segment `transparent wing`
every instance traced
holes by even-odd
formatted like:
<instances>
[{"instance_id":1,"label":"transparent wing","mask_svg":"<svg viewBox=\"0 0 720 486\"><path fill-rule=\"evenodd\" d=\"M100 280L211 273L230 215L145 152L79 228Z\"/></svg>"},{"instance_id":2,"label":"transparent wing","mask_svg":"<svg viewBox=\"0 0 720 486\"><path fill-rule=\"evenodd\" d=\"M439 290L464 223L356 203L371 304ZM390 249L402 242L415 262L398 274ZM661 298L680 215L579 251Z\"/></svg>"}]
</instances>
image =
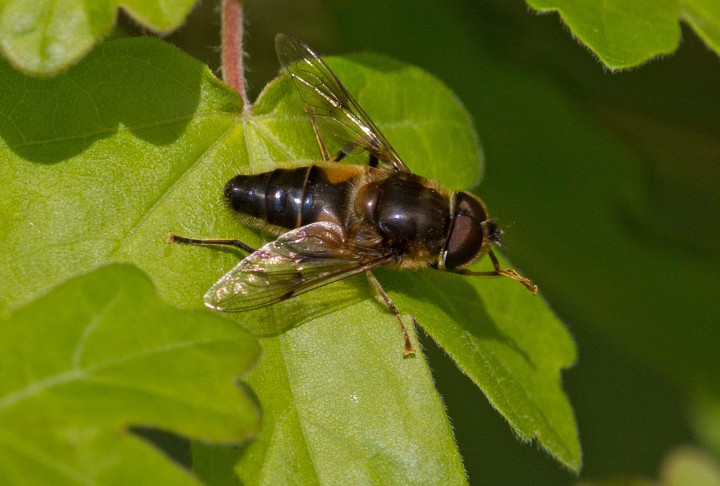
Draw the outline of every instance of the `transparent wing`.
<instances>
[{"instance_id":1,"label":"transparent wing","mask_svg":"<svg viewBox=\"0 0 720 486\"><path fill-rule=\"evenodd\" d=\"M397 171L410 172L408 168L372 121L331 70L313 50L301 40L286 34L277 34L276 39L276 50L281 64L297 89L305 105L310 108L324 134L329 134L339 145L340 149L347 154L361 150L366 150L381 162L389 164Z\"/></svg>"},{"instance_id":2,"label":"transparent wing","mask_svg":"<svg viewBox=\"0 0 720 486\"><path fill-rule=\"evenodd\" d=\"M360 250L347 246L341 227L335 223L317 222L285 233L248 256L213 285L205 295L205 304L211 308L223 311L246 311L269 305L389 262L393 258L370 249Z\"/></svg>"}]
</instances>

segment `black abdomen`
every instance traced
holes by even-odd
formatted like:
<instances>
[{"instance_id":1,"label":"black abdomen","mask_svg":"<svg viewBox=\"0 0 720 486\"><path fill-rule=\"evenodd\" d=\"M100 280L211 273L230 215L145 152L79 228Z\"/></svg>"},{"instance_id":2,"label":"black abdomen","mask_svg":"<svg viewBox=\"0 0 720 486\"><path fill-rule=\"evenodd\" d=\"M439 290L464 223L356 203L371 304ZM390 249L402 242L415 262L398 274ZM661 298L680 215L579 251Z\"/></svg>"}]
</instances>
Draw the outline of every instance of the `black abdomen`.
<instances>
[{"instance_id":1,"label":"black abdomen","mask_svg":"<svg viewBox=\"0 0 720 486\"><path fill-rule=\"evenodd\" d=\"M231 207L238 212L264 220L271 224L290 229L319 221L336 221L340 224L350 179L345 179L338 182L329 182L325 168L314 165L289 169L279 169L260 174L235 176L225 186L224 194Z\"/></svg>"}]
</instances>

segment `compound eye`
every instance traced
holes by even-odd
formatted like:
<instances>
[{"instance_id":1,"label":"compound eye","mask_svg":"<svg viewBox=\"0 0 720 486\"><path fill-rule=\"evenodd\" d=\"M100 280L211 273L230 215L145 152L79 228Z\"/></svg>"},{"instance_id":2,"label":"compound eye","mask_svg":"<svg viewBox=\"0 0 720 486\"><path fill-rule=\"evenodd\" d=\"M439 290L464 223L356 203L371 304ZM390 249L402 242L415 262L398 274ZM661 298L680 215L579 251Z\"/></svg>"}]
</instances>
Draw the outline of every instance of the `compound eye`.
<instances>
[{"instance_id":1,"label":"compound eye","mask_svg":"<svg viewBox=\"0 0 720 486\"><path fill-rule=\"evenodd\" d=\"M467 193L461 192L457 194L455 218L446 245L445 267L451 270L467 264L471 262L480 255L485 243L485 238L482 224L487 218L485 210L481 203L474 197Z\"/></svg>"}]
</instances>

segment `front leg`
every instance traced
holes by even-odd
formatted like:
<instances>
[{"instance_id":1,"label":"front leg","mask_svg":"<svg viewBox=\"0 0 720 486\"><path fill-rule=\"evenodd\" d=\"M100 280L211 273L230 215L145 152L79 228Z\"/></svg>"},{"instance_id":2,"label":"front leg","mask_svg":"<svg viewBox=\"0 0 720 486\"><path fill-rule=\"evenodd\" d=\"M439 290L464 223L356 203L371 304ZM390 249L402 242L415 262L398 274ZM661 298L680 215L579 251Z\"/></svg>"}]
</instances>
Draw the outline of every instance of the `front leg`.
<instances>
[{"instance_id":1,"label":"front leg","mask_svg":"<svg viewBox=\"0 0 720 486\"><path fill-rule=\"evenodd\" d=\"M515 269L502 269L497 258L493 252L489 250L488 254L494 266L494 270L490 271L478 272L465 269L447 270L447 271L458 274L468 276L504 276L519 282L527 289L534 294L537 294L538 287L525 277L521 276Z\"/></svg>"}]
</instances>

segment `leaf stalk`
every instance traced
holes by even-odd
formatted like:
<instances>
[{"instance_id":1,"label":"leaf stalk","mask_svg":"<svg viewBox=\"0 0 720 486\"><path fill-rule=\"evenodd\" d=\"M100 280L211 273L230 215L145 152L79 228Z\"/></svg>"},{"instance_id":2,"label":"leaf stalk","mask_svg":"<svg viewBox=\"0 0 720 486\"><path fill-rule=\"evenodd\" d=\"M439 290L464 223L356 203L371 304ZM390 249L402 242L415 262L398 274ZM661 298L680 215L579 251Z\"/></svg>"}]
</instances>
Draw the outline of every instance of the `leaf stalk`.
<instances>
[{"instance_id":1,"label":"leaf stalk","mask_svg":"<svg viewBox=\"0 0 720 486\"><path fill-rule=\"evenodd\" d=\"M224 82L230 86L238 92L243 102L243 109L246 113L251 107L248 99L244 74L244 55L243 46L244 20L242 0L224 0L222 6L221 58L222 62L222 75Z\"/></svg>"}]
</instances>

